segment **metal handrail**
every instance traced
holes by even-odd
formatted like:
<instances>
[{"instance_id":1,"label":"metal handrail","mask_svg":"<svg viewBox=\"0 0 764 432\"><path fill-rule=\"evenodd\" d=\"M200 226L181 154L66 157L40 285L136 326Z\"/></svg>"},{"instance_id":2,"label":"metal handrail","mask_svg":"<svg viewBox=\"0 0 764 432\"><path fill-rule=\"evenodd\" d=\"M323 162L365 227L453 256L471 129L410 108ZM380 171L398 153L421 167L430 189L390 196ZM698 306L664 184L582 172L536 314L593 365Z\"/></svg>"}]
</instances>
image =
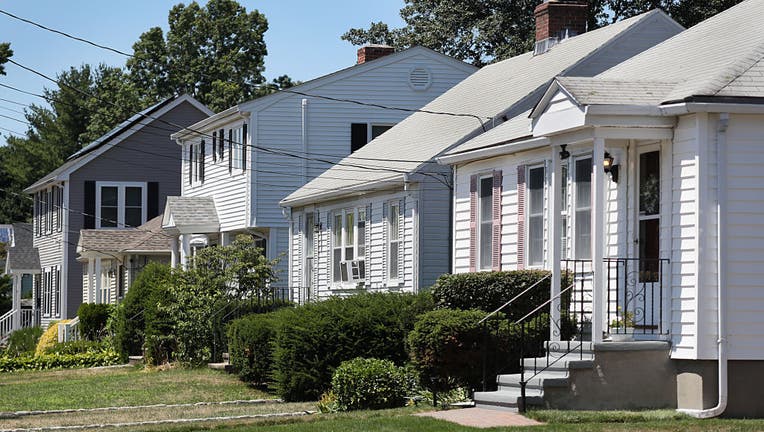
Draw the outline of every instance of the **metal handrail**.
<instances>
[{"instance_id":1,"label":"metal handrail","mask_svg":"<svg viewBox=\"0 0 764 432\"><path fill-rule=\"evenodd\" d=\"M575 286L575 282L574 282L555 296L546 301L532 311L527 314L513 323L513 325L519 324L539 310L561 296L561 295Z\"/></svg>"},{"instance_id":2,"label":"metal handrail","mask_svg":"<svg viewBox=\"0 0 764 432\"><path fill-rule=\"evenodd\" d=\"M505 303L501 306L481 319L477 324L481 324L482 323L505 308L529 291L545 280L551 277L553 275L550 273L545 276L520 293L510 300Z\"/></svg>"}]
</instances>

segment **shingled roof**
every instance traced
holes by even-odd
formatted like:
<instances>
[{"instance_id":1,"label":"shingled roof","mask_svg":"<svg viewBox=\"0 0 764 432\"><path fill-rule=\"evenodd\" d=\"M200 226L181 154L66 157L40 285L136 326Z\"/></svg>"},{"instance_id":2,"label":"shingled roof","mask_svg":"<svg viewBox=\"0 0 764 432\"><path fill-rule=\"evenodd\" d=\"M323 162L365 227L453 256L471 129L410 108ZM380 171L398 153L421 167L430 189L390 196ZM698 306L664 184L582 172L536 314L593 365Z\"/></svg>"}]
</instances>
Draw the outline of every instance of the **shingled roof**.
<instances>
[{"instance_id":1,"label":"shingled roof","mask_svg":"<svg viewBox=\"0 0 764 432\"><path fill-rule=\"evenodd\" d=\"M38 250L33 247L32 225L28 223L13 223L13 241L12 246L8 248L7 253L5 272L9 273L16 270L37 271L41 269Z\"/></svg>"},{"instance_id":2,"label":"shingled roof","mask_svg":"<svg viewBox=\"0 0 764 432\"><path fill-rule=\"evenodd\" d=\"M77 248L78 253L93 252L104 254L129 253L170 253L172 237L163 233L161 228L162 214L136 228L116 229L89 229L81 230Z\"/></svg>"}]
</instances>

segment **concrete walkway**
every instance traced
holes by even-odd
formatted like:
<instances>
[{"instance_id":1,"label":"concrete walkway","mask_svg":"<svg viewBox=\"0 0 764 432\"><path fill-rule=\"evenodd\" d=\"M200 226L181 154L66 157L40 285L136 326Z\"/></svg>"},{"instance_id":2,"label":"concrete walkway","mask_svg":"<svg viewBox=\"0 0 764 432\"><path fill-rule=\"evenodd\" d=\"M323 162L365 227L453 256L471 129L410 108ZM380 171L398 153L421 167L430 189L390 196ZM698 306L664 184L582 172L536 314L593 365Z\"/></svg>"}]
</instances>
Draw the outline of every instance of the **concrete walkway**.
<instances>
[{"instance_id":1,"label":"concrete walkway","mask_svg":"<svg viewBox=\"0 0 764 432\"><path fill-rule=\"evenodd\" d=\"M520 414L508 411L495 410L480 408L467 408L465 409L459 409L440 411L434 411L419 413L414 415L421 416L425 416L448 421L465 426L480 428L484 428L510 426L531 426L544 424L528 418Z\"/></svg>"}]
</instances>

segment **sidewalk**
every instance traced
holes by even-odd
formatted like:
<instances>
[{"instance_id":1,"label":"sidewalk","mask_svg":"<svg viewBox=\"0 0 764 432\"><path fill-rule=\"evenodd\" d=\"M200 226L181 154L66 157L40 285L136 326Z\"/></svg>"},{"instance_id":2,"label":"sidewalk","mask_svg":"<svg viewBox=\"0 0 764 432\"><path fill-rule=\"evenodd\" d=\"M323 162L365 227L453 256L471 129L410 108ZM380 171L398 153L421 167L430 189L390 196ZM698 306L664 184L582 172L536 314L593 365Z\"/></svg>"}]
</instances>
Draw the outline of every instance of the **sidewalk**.
<instances>
[{"instance_id":1,"label":"sidewalk","mask_svg":"<svg viewBox=\"0 0 764 432\"><path fill-rule=\"evenodd\" d=\"M466 408L441 411L434 411L419 413L414 415L421 416L425 416L452 422L465 426L480 428L484 428L508 426L528 426L541 425L541 423L514 412L479 408Z\"/></svg>"}]
</instances>

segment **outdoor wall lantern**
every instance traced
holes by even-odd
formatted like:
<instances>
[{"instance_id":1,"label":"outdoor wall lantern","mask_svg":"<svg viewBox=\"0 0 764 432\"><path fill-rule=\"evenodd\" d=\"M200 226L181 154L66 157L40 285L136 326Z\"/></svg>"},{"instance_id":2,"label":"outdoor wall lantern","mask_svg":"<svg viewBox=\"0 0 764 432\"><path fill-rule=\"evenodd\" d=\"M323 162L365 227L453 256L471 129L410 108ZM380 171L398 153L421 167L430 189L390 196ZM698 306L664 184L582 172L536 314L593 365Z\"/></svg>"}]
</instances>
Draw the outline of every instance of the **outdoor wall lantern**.
<instances>
[{"instance_id":1,"label":"outdoor wall lantern","mask_svg":"<svg viewBox=\"0 0 764 432\"><path fill-rule=\"evenodd\" d=\"M614 158L607 152L605 152L603 163L604 172L610 174L613 182L618 183L619 165L614 163Z\"/></svg>"},{"instance_id":2,"label":"outdoor wall lantern","mask_svg":"<svg viewBox=\"0 0 764 432\"><path fill-rule=\"evenodd\" d=\"M571 153L566 150L567 145L566 144L562 144L564 145L561 145L561 151L559 152L560 158L561 160L565 160L569 158Z\"/></svg>"}]
</instances>

